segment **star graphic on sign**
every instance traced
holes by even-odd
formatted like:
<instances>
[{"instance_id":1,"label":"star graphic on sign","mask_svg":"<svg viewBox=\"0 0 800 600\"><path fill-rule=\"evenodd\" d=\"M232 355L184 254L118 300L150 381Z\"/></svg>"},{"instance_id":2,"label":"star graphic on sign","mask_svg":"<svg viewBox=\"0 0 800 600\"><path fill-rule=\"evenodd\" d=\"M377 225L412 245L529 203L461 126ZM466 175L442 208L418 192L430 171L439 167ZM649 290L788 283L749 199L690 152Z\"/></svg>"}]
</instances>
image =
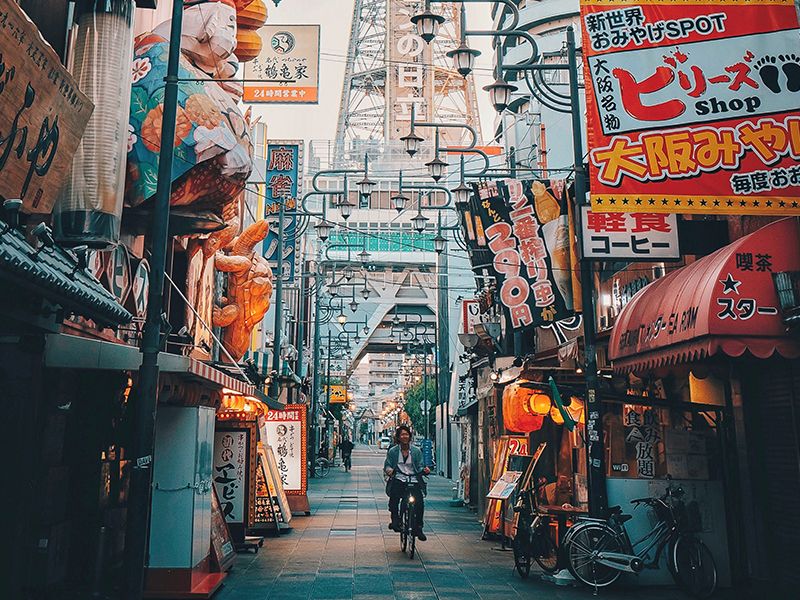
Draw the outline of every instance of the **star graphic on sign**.
<instances>
[{"instance_id":1,"label":"star graphic on sign","mask_svg":"<svg viewBox=\"0 0 800 600\"><path fill-rule=\"evenodd\" d=\"M738 287L742 282L734 279L730 273L728 273L726 279L722 280L719 280L723 287L723 293L726 294L732 292L738 295Z\"/></svg>"}]
</instances>

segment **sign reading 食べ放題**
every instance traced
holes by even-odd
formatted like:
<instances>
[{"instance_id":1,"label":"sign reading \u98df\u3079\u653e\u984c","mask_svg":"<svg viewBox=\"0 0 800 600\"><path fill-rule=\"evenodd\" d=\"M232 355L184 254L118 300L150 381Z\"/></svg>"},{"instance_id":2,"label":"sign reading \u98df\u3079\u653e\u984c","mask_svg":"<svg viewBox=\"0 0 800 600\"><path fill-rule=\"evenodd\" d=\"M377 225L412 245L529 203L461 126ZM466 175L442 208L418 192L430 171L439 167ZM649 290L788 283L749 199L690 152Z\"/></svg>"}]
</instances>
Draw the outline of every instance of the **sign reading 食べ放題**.
<instances>
[{"instance_id":1,"label":"sign reading \u98df\u3079\u653e\u984c","mask_svg":"<svg viewBox=\"0 0 800 600\"><path fill-rule=\"evenodd\" d=\"M793 0L754 0L749 2L609 1L581 0L581 10L586 88L591 201L594 212L651 212L725 214L800 214L800 53L800 30Z\"/></svg>"}]
</instances>

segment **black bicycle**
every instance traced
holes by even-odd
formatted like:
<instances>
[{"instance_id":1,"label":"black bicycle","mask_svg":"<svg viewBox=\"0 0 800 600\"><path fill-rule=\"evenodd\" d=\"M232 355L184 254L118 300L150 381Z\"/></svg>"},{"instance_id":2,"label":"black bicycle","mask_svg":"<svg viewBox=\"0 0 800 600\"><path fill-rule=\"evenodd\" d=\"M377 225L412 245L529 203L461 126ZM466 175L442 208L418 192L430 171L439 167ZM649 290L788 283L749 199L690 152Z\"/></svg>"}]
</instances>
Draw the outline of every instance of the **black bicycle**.
<instances>
[{"instance_id":1,"label":"black bicycle","mask_svg":"<svg viewBox=\"0 0 800 600\"><path fill-rule=\"evenodd\" d=\"M421 481L421 474L418 474L415 480L405 483L406 487L405 493L400 501L398 517L400 524L400 530L401 552L407 552L410 559L413 559L415 554L416 536L418 516L416 508L417 503L423 496L423 487Z\"/></svg>"},{"instance_id":2,"label":"black bicycle","mask_svg":"<svg viewBox=\"0 0 800 600\"><path fill-rule=\"evenodd\" d=\"M689 595L699 598L707 598L713 594L717 585L717 571L711 551L693 534L701 528L696 502L688 507L681 499L684 494L683 489L670 483L664 495L658 498L650 497L632 500L633 506L646 505L654 511L657 522L645 536L632 543L624 524L633 517L622 513L619 506L610 508L608 519L582 519L566 533L562 546L569 571L579 582L595 589L607 586L617 580L622 572L640 573L644 568L658 569L662 552L667 549L667 565L678 586Z\"/></svg>"},{"instance_id":3,"label":"black bicycle","mask_svg":"<svg viewBox=\"0 0 800 600\"><path fill-rule=\"evenodd\" d=\"M345 472L349 472L351 470L352 466L351 455L348 454L343 456L343 464Z\"/></svg>"},{"instance_id":4,"label":"black bicycle","mask_svg":"<svg viewBox=\"0 0 800 600\"><path fill-rule=\"evenodd\" d=\"M537 512L533 496L533 490L529 488L521 491L513 509L517 515L516 529L512 545L516 570L523 579L529 577L532 560L536 562L543 571L551 574L556 572L558 568L558 548L553 538L548 518Z\"/></svg>"}]
</instances>

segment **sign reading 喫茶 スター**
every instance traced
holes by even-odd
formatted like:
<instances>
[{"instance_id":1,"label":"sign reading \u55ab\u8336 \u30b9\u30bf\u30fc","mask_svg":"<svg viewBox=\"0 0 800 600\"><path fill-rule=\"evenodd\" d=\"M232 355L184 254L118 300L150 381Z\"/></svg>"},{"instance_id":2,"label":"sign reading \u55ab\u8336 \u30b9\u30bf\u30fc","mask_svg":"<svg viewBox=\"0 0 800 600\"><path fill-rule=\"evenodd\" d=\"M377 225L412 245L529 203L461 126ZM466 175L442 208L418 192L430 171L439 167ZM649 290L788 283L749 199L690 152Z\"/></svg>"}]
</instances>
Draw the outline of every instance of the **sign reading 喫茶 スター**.
<instances>
[{"instance_id":1,"label":"sign reading \u55ab\u8336 \u30b9\u30bf\u30fc","mask_svg":"<svg viewBox=\"0 0 800 600\"><path fill-rule=\"evenodd\" d=\"M581 10L586 88L591 199L594 212L655 212L713 214L800 214L800 57L789 49L800 48L800 30L793 0L755 0L748 2L712 2L581 0Z\"/></svg>"},{"instance_id":2,"label":"sign reading \u55ab\u8336 \u30b9\u30bf\u30fc","mask_svg":"<svg viewBox=\"0 0 800 600\"><path fill-rule=\"evenodd\" d=\"M263 43L261 52L256 58L244 65L244 101L252 103L318 103L320 25L277 25L267 24L258 30Z\"/></svg>"},{"instance_id":3,"label":"sign reading \u55ab\u8336 \u30b9\u30bf\u30fc","mask_svg":"<svg viewBox=\"0 0 800 600\"><path fill-rule=\"evenodd\" d=\"M73 157L94 107L91 101L79 88L72 76L61 63L54 50L44 41L36 27L13 0L0 0L0 102L4 108L0 112L0 194L5 198L18 198L23 200L22 211L29 213L50 213L58 192L69 174Z\"/></svg>"}]
</instances>

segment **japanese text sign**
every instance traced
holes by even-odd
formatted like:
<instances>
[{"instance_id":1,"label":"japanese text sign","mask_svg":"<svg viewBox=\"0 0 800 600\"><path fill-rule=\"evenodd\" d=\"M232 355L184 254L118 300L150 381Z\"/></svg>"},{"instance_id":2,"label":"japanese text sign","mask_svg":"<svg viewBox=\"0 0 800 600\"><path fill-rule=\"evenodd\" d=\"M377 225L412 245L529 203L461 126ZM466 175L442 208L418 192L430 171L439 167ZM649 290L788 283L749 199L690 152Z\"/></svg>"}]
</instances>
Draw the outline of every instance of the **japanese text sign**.
<instances>
[{"instance_id":1,"label":"japanese text sign","mask_svg":"<svg viewBox=\"0 0 800 600\"><path fill-rule=\"evenodd\" d=\"M644 212L715 214L800 214L800 58L788 50L800 47L798 23L793 0L755 0L751 2L671 2L667 1L581 0L588 131L591 200L595 212Z\"/></svg>"},{"instance_id":2,"label":"japanese text sign","mask_svg":"<svg viewBox=\"0 0 800 600\"><path fill-rule=\"evenodd\" d=\"M319 67L320 25L264 25L259 30L263 45L260 54L254 59L244 65L244 92L243 101L251 103L317 103L319 87Z\"/></svg>"},{"instance_id":3,"label":"japanese text sign","mask_svg":"<svg viewBox=\"0 0 800 600\"><path fill-rule=\"evenodd\" d=\"M508 179L476 184L471 213L472 225L481 231L477 237L484 238L490 254L491 270L496 280L500 300L512 329L519 330L528 327L546 325L570 315L573 309L569 241L569 220L564 203L557 201L544 183Z\"/></svg>"},{"instance_id":4,"label":"japanese text sign","mask_svg":"<svg viewBox=\"0 0 800 600\"><path fill-rule=\"evenodd\" d=\"M92 102L79 88L72 76L62 64L55 52L41 36L37 28L13 0L0 0L0 101L4 109L0 112L0 194L5 198L20 198L23 202L22 211L29 213L50 213L60 189L70 174L72 160L94 107Z\"/></svg>"},{"instance_id":5,"label":"japanese text sign","mask_svg":"<svg viewBox=\"0 0 800 600\"><path fill-rule=\"evenodd\" d=\"M476 299L462 299L462 316L461 333L474 334L475 332L475 324L480 323L481 322L479 301Z\"/></svg>"},{"instance_id":6,"label":"japanese text sign","mask_svg":"<svg viewBox=\"0 0 800 600\"><path fill-rule=\"evenodd\" d=\"M306 468L306 438L307 432L306 411L307 407L303 405L287 405L284 410L274 410L270 409L267 413L265 426L267 435L267 441L276 453L278 472L284 489L287 495L304 495L307 489Z\"/></svg>"},{"instance_id":7,"label":"japanese text sign","mask_svg":"<svg viewBox=\"0 0 800 600\"><path fill-rule=\"evenodd\" d=\"M297 200L302 191L301 178L303 163L303 141L269 141L267 146L265 194L265 217L269 223L269 231L263 245L263 253L273 270L277 274L279 238L279 216L280 204L285 202L284 213L295 212ZM284 243L282 263L281 262L284 281L293 279L295 270L296 238L296 216L292 214L284 214Z\"/></svg>"},{"instance_id":8,"label":"japanese text sign","mask_svg":"<svg viewBox=\"0 0 800 600\"><path fill-rule=\"evenodd\" d=\"M674 259L680 258L677 223L677 214L653 213L594 212L588 207L582 207L583 256L587 258L602 259L634 260L639 261Z\"/></svg>"},{"instance_id":9,"label":"japanese text sign","mask_svg":"<svg viewBox=\"0 0 800 600\"><path fill-rule=\"evenodd\" d=\"M219 499L222 513L228 523L245 523L245 501L247 497L248 441L248 430L240 430L220 430L215 433L213 473L213 480Z\"/></svg>"},{"instance_id":10,"label":"japanese text sign","mask_svg":"<svg viewBox=\"0 0 800 600\"><path fill-rule=\"evenodd\" d=\"M347 402L347 395L345 386L341 385L330 385L329 388L329 403L343 403Z\"/></svg>"}]
</instances>

